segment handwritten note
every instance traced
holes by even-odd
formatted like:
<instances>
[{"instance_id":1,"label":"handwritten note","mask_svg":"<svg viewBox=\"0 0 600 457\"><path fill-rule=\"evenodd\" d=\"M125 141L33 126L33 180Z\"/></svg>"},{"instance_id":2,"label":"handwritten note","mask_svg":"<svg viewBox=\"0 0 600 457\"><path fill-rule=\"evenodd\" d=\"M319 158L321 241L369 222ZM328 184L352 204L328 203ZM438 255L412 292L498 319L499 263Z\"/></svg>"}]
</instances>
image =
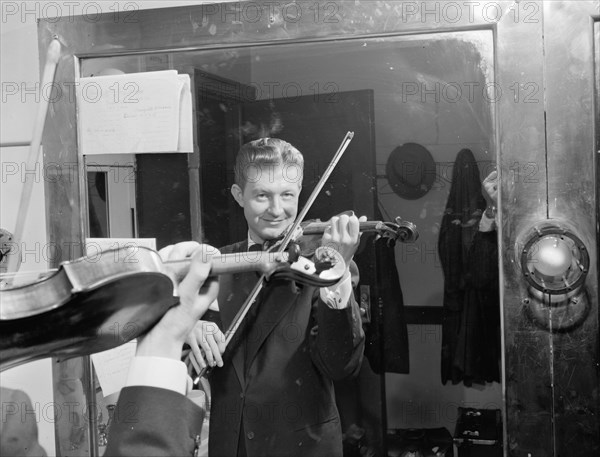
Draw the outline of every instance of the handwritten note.
<instances>
[{"instance_id":1,"label":"handwritten note","mask_svg":"<svg viewBox=\"0 0 600 457\"><path fill-rule=\"evenodd\" d=\"M137 343L136 339L112 349L91 355L91 357L104 397L119 392L124 387L127 380L128 373L131 362L135 354Z\"/></svg>"},{"instance_id":2,"label":"handwritten note","mask_svg":"<svg viewBox=\"0 0 600 457\"><path fill-rule=\"evenodd\" d=\"M80 78L77 82L77 104L79 123L79 138L82 154L87 155L99 154L193 152L192 115L192 100L189 74L180 75L174 70L161 71Z\"/></svg>"}]
</instances>

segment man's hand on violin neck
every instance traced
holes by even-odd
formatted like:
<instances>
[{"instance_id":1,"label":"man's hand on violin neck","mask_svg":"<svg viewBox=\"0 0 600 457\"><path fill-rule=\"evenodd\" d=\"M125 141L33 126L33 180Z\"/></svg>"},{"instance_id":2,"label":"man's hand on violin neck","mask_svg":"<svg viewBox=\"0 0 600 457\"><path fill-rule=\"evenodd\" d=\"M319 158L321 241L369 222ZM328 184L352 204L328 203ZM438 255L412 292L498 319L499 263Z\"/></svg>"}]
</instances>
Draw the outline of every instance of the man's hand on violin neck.
<instances>
[{"instance_id":1,"label":"man's hand on violin neck","mask_svg":"<svg viewBox=\"0 0 600 457\"><path fill-rule=\"evenodd\" d=\"M360 222L365 222L368 218L365 216L358 217L352 213L348 214L345 213L331 218L329 222L329 226L324 232L321 244L334 249L340 253L348 266L360 243Z\"/></svg>"},{"instance_id":2,"label":"man's hand on violin neck","mask_svg":"<svg viewBox=\"0 0 600 457\"><path fill-rule=\"evenodd\" d=\"M182 347L186 337L194 327L199 318L205 313L211 303L216 299L218 291L218 278L209 276L211 268L211 256L219 254L218 250L208 245L202 245L196 242L185 242L166 247L159 251L161 258L164 262L191 258L189 269L184 277L178 284L179 304L171 308L151 330L142 338L138 339L137 354L167 357L180 360Z\"/></svg>"}]
</instances>

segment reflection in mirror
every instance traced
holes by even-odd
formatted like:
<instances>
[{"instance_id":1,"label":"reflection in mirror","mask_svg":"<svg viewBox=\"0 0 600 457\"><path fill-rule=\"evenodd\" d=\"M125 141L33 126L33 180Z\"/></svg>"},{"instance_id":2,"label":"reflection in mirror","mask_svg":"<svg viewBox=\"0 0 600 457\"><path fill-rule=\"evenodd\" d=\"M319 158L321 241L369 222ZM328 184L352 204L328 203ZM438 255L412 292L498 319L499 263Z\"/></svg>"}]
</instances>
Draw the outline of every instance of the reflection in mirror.
<instances>
[{"instance_id":1,"label":"reflection in mirror","mask_svg":"<svg viewBox=\"0 0 600 457\"><path fill-rule=\"evenodd\" d=\"M336 386L345 440L379 456L383 447L400 452L409 440L422 440L405 432L410 429L435 429L441 446L450 449L462 408L500 410L501 406L500 367L500 314L498 292L497 242L491 207L485 234L480 223L488 205L480 182L496 167L493 104L501 95L494 85L492 31L474 31L423 35L352 39L314 43L283 44L83 59L80 76L94 76L109 68L128 73L173 69L191 75L194 97L196 155L137 155L137 182L152 182L146 193L139 184L136 204L144 216L137 219L140 237L157 237L159 248L187 236L221 246L247 237L243 214L230 195L234 157L241 144L259 137L280 137L292 143L304 153L306 162L301 206L320 177L347 130L354 131L356 136L308 216L325 220L340 211L350 208L373 219L395 220L396 215L419 226L420 240L381 252L365 241L356 257L361 272L360 301L372 319L364 324L367 340L365 364L357 379ZM501 445L501 433L489 438L493 446Z\"/></svg>"},{"instance_id":2,"label":"reflection in mirror","mask_svg":"<svg viewBox=\"0 0 600 457\"><path fill-rule=\"evenodd\" d=\"M89 224L89 236L95 238L108 237L108 205L106 192L107 186L107 172L95 171L97 172L87 172Z\"/></svg>"},{"instance_id":3,"label":"reflection in mirror","mask_svg":"<svg viewBox=\"0 0 600 457\"><path fill-rule=\"evenodd\" d=\"M136 202L135 157L131 155L115 154L101 154L86 157L86 169L88 212L88 238L135 238L137 231L136 214Z\"/></svg>"}]
</instances>

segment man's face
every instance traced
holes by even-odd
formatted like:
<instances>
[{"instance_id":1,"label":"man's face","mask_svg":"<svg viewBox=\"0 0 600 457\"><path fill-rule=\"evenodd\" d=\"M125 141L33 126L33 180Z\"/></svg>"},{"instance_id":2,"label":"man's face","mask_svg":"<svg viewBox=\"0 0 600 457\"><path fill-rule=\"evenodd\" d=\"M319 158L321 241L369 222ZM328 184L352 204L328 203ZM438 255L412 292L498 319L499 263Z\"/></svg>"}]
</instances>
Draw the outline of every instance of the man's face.
<instances>
[{"instance_id":1,"label":"man's face","mask_svg":"<svg viewBox=\"0 0 600 457\"><path fill-rule=\"evenodd\" d=\"M276 238L289 226L293 223L296 217L298 208L298 200L301 188L301 175L292 166L270 166L256 167L248 172L248 180L243 191L238 185L234 184L231 190L236 201L243 208L251 239L257 243Z\"/></svg>"}]
</instances>

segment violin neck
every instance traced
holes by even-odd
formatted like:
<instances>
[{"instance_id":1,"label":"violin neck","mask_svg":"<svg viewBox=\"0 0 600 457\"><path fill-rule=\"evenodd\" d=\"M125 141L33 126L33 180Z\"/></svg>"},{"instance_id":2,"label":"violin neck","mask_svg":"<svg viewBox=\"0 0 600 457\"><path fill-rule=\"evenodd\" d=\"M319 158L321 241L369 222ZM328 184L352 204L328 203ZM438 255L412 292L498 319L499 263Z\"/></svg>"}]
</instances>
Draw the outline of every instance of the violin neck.
<instances>
[{"instance_id":1,"label":"violin neck","mask_svg":"<svg viewBox=\"0 0 600 457\"><path fill-rule=\"evenodd\" d=\"M289 256L287 253L281 253L262 251L254 251L250 252L241 252L226 254L221 254L212 258L212 264L211 273L215 275L241 273L253 271L265 274L270 273L273 269L287 261Z\"/></svg>"},{"instance_id":2,"label":"violin neck","mask_svg":"<svg viewBox=\"0 0 600 457\"><path fill-rule=\"evenodd\" d=\"M325 229L330 226L330 222L309 222L303 229L303 235L315 235L324 233ZM378 231L381 225L381 221L365 221L359 223L359 231L361 232Z\"/></svg>"},{"instance_id":3,"label":"violin neck","mask_svg":"<svg viewBox=\"0 0 600 457\"><path fill-rule=\"evenodd\" d=\"M276 268L287 261L289 256L287 253L279 253L263 251L254 251L250 252L241 252L215 255L211 257L212 264L211 269L211 275L216 276L223 274L229 274L249 272L257 272L263 274L269 274ZM166 262L169 271L176 280L181 280L188 272L191 259L185 259L181 260L171 261Z\"/></svg>"}]
</instances>

